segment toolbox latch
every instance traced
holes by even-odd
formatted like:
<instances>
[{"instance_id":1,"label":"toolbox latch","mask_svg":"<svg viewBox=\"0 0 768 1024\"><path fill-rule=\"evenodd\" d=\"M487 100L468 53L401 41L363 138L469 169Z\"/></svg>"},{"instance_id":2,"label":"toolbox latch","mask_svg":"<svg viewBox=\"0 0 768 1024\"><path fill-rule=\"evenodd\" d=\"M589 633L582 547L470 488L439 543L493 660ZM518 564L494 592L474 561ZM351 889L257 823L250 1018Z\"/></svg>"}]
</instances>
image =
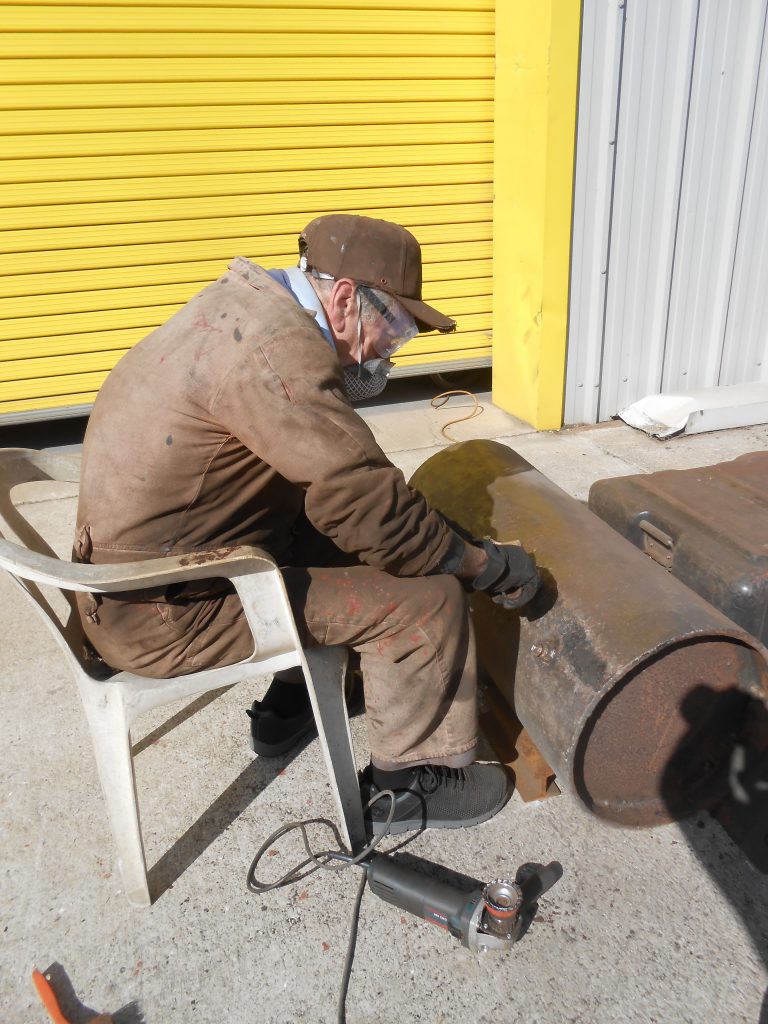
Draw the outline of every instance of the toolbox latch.
<instances>
[{"instance_id":1,"label":"toolbox latch","mask_svg":"<svg viewBox=\"0 0 768 1024\"><path fill-rule=\"evenodd\" d=\"M643 533L643 551L667 570L671 571L674 554L674 539L645 518L638 521L638 524Z\"/></svg>"}]
</instances>

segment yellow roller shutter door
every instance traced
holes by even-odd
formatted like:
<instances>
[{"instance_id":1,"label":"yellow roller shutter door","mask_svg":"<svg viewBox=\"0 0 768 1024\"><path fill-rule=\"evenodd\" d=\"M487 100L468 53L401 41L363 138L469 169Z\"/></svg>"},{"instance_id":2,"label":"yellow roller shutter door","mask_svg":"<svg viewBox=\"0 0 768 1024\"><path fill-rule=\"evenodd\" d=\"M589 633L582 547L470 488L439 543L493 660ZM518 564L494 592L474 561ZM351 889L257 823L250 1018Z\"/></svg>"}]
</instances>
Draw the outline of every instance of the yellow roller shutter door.
<instances>
[{"instance_id":1,"label":"yellow roller shutter door","mask_svg":"<svg viewBox=\"0 0 768 1024\"><path fill-rule=\"evenodd\" d=\"M0 104L3 127L0 151L0 419L39 416L90 405L105 375L123 353L223 270L231 256L244 254L268 267L294 263L298 232L310 218L324 212L353 212L393 219L411 228L424 246L425 298L458 320L458 333L414 338L398 359L399 373L490 362L494 33L493 0L242 0L187 0L181 5L82 1L76 4L0 3Z\"/></svg>"}]
</instances>

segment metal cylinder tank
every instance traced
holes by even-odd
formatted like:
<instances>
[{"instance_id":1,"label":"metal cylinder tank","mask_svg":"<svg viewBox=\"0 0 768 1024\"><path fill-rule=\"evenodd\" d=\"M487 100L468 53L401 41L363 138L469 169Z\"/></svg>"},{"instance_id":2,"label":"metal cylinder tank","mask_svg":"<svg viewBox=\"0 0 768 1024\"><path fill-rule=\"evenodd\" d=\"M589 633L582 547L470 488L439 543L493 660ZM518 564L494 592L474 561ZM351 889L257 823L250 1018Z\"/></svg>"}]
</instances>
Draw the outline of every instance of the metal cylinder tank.
<instances>
[{"instance_id":1,"label":"metal cylinder tank","mask_svg":"<svg viewBox=\"0 0 768 1024\"><path fill-rule=\"evenodd\" d=\"M578 795L593 813L620 824L646 826L661 823L716 804L727 792L729 763L751 701L768 699L768 651L756 640L675 579L534 468L511 448L493 441L472 441L452 446L426 461L410 482L461 531L476 538L488 536L502 543L518 541L535 556L545 582L533 602L520 612L506 611L480 594L472 602L480 659L566 787Z\"/></svg>"}]
</instances>

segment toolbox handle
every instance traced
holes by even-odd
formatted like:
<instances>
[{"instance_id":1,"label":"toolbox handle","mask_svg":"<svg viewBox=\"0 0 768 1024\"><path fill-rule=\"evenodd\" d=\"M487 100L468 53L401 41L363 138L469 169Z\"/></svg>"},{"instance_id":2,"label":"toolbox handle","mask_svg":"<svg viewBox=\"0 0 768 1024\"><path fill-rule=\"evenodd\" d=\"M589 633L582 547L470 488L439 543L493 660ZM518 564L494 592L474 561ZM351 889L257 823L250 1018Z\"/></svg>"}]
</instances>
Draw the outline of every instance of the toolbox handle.
<instances>
[{"instance_id":1,"label":"toolbox handle","mask_svg":"<svg viewBox=\"0 0 768 1024\"><path fill-rule=\"evenodd\" d=\"M674 554L674 539L648 520L642 517L637 524L644 534L643 541L643 550L659 564L671 571Z\"/></svg>"}]
</instances>

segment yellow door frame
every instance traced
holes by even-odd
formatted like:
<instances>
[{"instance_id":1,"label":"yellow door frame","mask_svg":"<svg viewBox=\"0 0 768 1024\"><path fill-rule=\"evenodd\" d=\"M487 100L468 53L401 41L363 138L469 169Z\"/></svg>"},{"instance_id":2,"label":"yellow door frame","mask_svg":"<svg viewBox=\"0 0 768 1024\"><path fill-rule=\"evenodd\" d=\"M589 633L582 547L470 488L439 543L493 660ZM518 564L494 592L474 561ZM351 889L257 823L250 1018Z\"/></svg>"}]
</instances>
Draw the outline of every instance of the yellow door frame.
<instances>
[{"instance_id":1,"label":"yellow door frame","mask_svg":"<svg viewBox=\"0 0 768 1024\"><path fill-rule=\"evenodd\" d=\"M565 378L576 113L577 106L581 0L497 0L496 27L493 360L493 402L539 429L558 429L562 424Z\"/></svg>"}]
</instances>

